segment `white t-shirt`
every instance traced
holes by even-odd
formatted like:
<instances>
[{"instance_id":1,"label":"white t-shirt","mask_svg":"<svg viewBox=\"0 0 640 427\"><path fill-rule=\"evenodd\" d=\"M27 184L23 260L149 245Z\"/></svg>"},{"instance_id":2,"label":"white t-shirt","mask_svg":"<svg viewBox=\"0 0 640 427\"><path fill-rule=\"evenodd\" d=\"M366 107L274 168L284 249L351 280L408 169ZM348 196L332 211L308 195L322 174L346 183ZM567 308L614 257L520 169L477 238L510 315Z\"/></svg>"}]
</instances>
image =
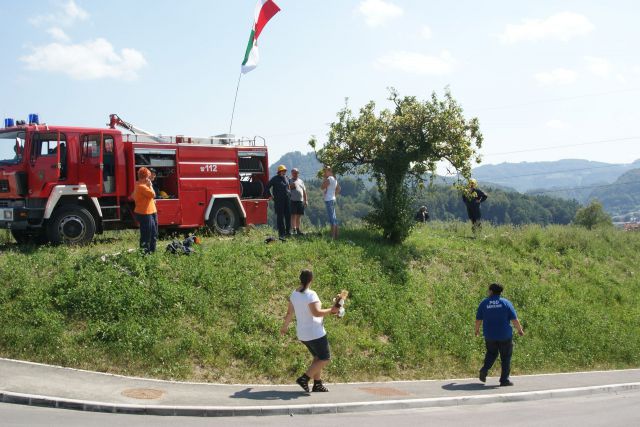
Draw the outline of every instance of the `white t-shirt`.
<instances>
[{"instance_id":1,"label":"white t-shirt","mask_svg":"<svg viewBox=\"0 0 640 427\"><path fill-rule=\"evenodd\" d=\"M336 200L336 197L335 192L336 194L337 181L335 177L334 176L330 176L326 179L328 180L328 185L325 191L324 196L324 201L329 201Z\"/></svg>"},{"instance_id":2,"label":"white t-shirt","mask_svg":"<svg viewBox=\"0 0 640 427\"><path fill-rule=\"evenodd\" d=\"M294 290L290 296L290 300L294 308L296 319L296 328L297 338L301 341L311 341L322 337L327 334L323 324L323 317L314 317L311 313L309 306L310 303L321 302L315 291L307 289L303 292Z\"/></svg>"},{"instance_id":3,"label":"white t-shirt","mask_svg":"<svg viewBox=\"0 0 640 427\"><path fill-rule=\"evenodd\" d=\"M299 178L294 180L290 180L290 184L294 184L295 188L291 190L291 201L304 201L304 193L306 190L304 183L302 179Z\"/></svg>"}]
</instances>

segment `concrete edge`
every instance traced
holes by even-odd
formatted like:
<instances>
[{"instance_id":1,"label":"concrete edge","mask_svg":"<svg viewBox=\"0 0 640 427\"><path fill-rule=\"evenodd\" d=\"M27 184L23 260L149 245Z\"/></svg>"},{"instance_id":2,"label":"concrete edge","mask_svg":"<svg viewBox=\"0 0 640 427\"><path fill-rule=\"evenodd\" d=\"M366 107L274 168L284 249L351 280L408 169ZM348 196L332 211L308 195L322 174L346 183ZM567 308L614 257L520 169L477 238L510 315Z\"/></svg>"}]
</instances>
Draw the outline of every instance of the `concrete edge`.
<instances>
[{"instance_id":1,"label":"concrete edge","mask_svg":"<svg viewBox=\"0 0 640 427\"><path fill-rule=\"evenodd\" d=\"M296 405L250 406L177 406L121 404L69 399L4 391L0 391L0 402L4 403L95 412L146 415L211 417L248 416L327 414L426 408L542 400L546 399L585 396L602 393L612 393L635 390L640 390L640 382L558 389L484 395L469 395L463 396L360 402Z\"/></svg>"},{"instance_id":2,"label":"concrete edge","mask_svg":"<svg viewBox=\"0 0 640 427\"><path fill-rule=\"evenodd\" d=\"M52 365L43 363L0 357L0 363L5 362L42 367L94 375L132 380L171 384L180 384L219 387L261 387L267 385L270 387L291 387L291 383L276 384L254 383L256 384L234 383L224 383L170 380L154 378L149 378L89 370L58 365ZM402 384L429 383L447 381L464 381L477 379L477 377L464 377L462 378L442 378L410 380L359 381L353 382L332 382L333 385L361 385L378 384L382 382L386 384ZM551 372L536 374L528 374L512 375L514 378L547 376L570 375L580 374L581 375L593 375L601 373L622 372L631 372L640 371L640 368L628 368L622 369L583 371L557 372Z\"/></svg>"}]
</instances>

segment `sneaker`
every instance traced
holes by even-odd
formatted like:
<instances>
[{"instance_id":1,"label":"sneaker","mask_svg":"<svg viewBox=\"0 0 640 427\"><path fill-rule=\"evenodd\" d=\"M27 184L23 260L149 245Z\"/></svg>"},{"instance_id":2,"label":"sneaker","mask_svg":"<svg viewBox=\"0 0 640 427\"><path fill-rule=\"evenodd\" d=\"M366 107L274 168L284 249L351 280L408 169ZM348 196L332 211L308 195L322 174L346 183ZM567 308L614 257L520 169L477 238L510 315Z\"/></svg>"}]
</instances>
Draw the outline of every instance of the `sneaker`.
<instances>
[{"instance_id":1,"label":"sneaker","mask_svg":"<svg viewBox=\"0 0 640 427\"><path fill-rule=\"evenodd\" d=\"M321 381L314 381L314 386L313 384L312 392L328 392L329 390L325 387Z\"/></svg>"},{"instance_id":2,"label":"sneaker","mask_svg":"<svg viewBox=\"0 0 640 427\"><path fill-rule=\"evenodd\" d=\"M303 390L308 393L309 391L309 385L308 385L310 377L309 377L305 374L304 374L296 380L296 383L301 386Z\"/></svg>"},{"instance_id":3,"label":"sneaker","mask_svg":"<svg viewBox=\"0 0 640 427\"><path fill-rule=\"evenodd\" d=\"M283 242L287 241L286 240L285 236L279 236L278 240L279 240Z\"/></svg>"},{"instance_id":4,"label":"sneaker","mask_svg":"<svg viewBox=\"0 0 640 427\"><path fill-rule=\"evenodd\" d=\"M481 370L480 369L479 376L479 380L484 383L486 382L487 373Z\"/></svg>"},{"instance_id":5,"label":"sneaker","mask_svg":"<svg viewBox=\"0 0 640 427\"><path fill-rule=\"evenodd\" d=\"M504 381L500 382L500 386L502 387L507 386L512 386L515 384L509 380Z\"/></svg>"},{"instance_id":6,"label":"sneaker","mask_svg":"<svg viewBox=\"0 0 640 427\"><path fill-rule=\"evenodd\" d=\"M303 236L306 234L302 232L303 231L297 230L297 233L295 233L299 236Z\"/></svg>"}]
</instances>

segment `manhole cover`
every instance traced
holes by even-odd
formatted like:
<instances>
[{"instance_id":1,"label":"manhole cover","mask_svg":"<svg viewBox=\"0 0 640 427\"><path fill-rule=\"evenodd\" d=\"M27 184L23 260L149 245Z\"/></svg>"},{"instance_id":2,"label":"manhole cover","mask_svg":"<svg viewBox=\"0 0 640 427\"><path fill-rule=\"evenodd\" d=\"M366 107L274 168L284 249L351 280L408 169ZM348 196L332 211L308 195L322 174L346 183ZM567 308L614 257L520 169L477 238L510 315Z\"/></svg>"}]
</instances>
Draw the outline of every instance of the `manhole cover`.
<instances>
[{"instance_id":1,"label":"manhole cover","mask_svg":"<svg viewBox=\"0 0 640 427\"><path fill-rule=\"evenodd\" d=\"M142 388L135 389L128 389L124 390L121 394L127 397L138 399L158 399L162 397L164 393L164 391L154 389Z\"/></svg>"},{"instance_id":2,"label":"manhole cover","mask_svg":"<svg viewBox=\"0 0 640 427\"><path fill-rule=\"evenodd\" d=\"M395 388L387 387L360 387L359 389L366 393L378 396L411 396L411 393L406 392Z\"/></svg>"}]
</instances>

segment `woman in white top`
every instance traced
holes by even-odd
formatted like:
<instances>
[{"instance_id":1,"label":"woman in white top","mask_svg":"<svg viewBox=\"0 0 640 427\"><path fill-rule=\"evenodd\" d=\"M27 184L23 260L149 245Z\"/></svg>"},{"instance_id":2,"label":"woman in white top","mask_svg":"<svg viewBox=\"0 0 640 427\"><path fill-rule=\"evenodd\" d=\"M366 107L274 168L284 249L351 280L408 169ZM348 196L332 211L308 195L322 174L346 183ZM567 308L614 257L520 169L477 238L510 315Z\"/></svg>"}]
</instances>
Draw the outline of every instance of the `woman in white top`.
<instances>
[{"instance_id":1,"label":"woman in white top","mask_svg":"<svg viewBox=\"0 0 640 427\"><path fill-rule=\"evenodd\" d=\"M331 226L331 234L334 241L338 236L338 223L336 213L336 196L340 191L340 187L330 166L325 166L323 171L324 173L324 179L321 185L321 188L324 193L324 200L328 217L328 221Z\"/></svg>"},{"instance_id":2,"label":"woman in white top","mask_svg":"<svg viewBox=\"0 0 640 427\"><path fill-rule=\"evenodd\" d=\"M313 273L309 270L302 270L300 277L300 286L290 294L288 308L281 331L281 335L285 335L295 312L297 338L304 344L313 356L313 360L307 371L295 381L307 392L309 392L309 382L312 377L314 381L312 392L327 392L328 390L323 384L321 378L322 369L330 362L330 351L326 331L323 324L323 318L328 315L338 313L338 308L322 309L320 300L317 294L309 288L313 279Z\"/></svg>"}]
</instances>

